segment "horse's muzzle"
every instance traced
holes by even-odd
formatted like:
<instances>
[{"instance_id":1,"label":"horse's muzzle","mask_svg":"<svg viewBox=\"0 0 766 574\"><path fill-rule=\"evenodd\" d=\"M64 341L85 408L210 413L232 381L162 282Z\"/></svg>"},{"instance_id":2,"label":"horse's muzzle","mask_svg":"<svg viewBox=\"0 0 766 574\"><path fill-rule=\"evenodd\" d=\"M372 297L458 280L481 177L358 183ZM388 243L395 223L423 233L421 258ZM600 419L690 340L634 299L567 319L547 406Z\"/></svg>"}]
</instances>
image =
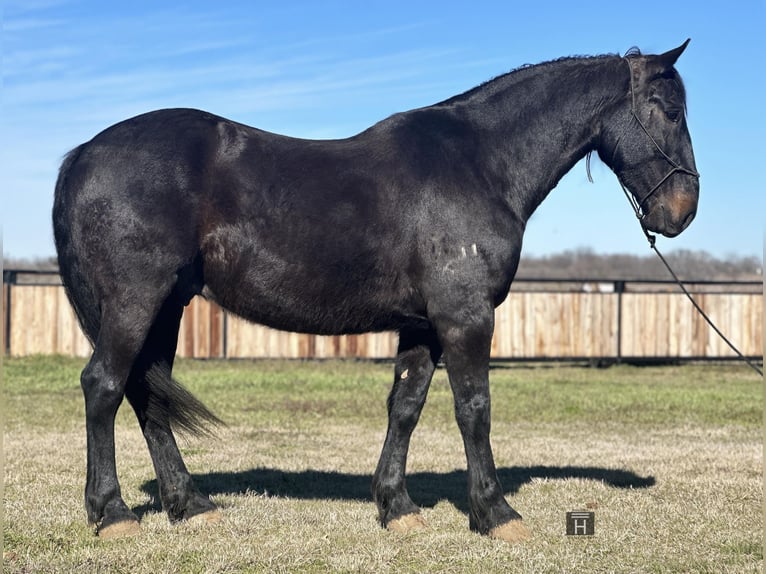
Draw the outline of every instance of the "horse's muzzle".
<instances>
[{"instance_id":1,"label":"horse's muzzle","mask_svg":"<svg viewBox=\"0 0 766 574\"><path fill-rule=\"evenodd\" d=\"M651 204L642 221L643 227L649 232L662 234L667 237L675 237L685 230L692 222L696 214L698 193L696 189L692 192L681 190L674 190L663 196Z\"/></svg>"}]
</instances>

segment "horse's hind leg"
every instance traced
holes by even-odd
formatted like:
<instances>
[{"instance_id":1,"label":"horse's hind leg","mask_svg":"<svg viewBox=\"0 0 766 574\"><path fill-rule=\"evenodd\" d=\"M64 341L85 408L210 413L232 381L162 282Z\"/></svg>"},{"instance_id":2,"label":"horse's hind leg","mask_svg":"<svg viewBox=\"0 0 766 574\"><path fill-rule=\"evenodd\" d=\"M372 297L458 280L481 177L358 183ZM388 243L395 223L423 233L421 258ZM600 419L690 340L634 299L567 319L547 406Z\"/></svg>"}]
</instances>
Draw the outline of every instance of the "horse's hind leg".
<instances>
[{"instance_id":1,"label":"horse's hind leg","mask_svg":"<svg viewBox=\"0 0 766 574\"><path fill-rule=\"evenodd\" d=\"M136 414L147 444L157 476L161 502L171 522L197 517L210 521L218 520L219 515L214 504L196 488L181 456L170 425L169 407L166 397L152 396L152 378L170 378L175 355L180 322L183 310L183 301L171 296L166 301L155 320L146 342L131 374L126 393L128 399Z\"/></svg>"},{"instance_id":2,"label":"horse's hind leg","mask_svg":"<svg viewBox=\"0 0 766 574\"><path fill-rule=\"evenodd\" d=\"M152 305L150 301L123 301L112 299L102 302L101 326L95 343L93 355L81 375L81 384L85 400L87 447L87 476L85 494L86 509L90 523L96 525L100 536L105 537L129 535L138 531L138 519L123 501L117 476L115 458L115 415L124 397L128 378L153 321L158 305Z\"/></svg>"},{"instance_id":3,"label":"horse's hind leg","mask_svg":"<svg viewBox=\"0 0 766 574\"><path fill-rule=\"evenodd\" d=\"M405 482L406 461L411 435L417 423L425 401L435 367L442 352L434 332L425 330L409 331L403 330L400 335L395 371L395 379L388 401L389 420L387 434L378 465L373 478L372 493L378 509L381 524L391 530L402 532L423 527L425 523L420 516L420 511L408 494Z\"/></svg>"}]
</instances>

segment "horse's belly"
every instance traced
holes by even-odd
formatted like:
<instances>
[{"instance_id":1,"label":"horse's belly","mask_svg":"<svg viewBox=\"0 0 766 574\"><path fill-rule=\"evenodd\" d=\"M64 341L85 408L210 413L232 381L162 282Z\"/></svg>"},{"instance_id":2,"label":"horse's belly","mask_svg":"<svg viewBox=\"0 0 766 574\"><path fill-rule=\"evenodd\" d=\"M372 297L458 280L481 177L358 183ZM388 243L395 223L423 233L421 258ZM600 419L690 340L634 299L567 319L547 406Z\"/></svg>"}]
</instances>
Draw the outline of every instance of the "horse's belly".
<instances>
[{"instance_id":1,"label":"horse's belly","mask_svg":"<svg viewBox=\"0 0 766 574\"><path fill-rule=\"evenodd\" d=\"M217 241L213 247L209 241L203 251L205 288L202 293L228 310L250 321L287 331L321 334L358 333L398 329L407 324L424 321L407 288L402 286L402 278L396 274L384 273L361 254L357 257L328 258L308 245L289 254L274 252L255 240L245 246L227 241Z\"/></svg>"},{"instance_id":2,"label":"horse's belly","mask_svg":"<svg viewBox=\"0 0 766 574\"><path fill-rule=\"evenodd\" d=\"M321 299L310 293L300 292L290 289L281 289L274 291L266 291L235 281L230 281L225 287L205 285L203 295L217 302L224 308L252 322L287 331L318 334L323 335L357 333L397 329L401 327L402 321L398 313L377 308L370 304L346 299L342 301Z\"/></svg>"}]
</instances>

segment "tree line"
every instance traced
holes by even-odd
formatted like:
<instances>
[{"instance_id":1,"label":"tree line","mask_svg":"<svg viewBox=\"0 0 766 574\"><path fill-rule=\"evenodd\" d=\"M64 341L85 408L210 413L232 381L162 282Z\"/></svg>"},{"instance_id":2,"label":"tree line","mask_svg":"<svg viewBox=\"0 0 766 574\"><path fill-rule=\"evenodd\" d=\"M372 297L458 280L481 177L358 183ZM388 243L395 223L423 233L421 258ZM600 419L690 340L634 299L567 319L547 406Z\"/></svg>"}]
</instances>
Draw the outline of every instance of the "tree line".
<instances>
[{"instance_id":1,"label":"tree line","mask_svg":"<svg viewBox=\"0 0 766 574\"><path fill-rule=\"evenodd\" d=\"M596 280L666 280L671 278L667 270L658 257L651 251L643 256L624 254L599 254L586 247L545 256L522 256L517 277L526 278L583 279ZM716 257L704 251L684 250L676 250L665 254L665 258L681 280L710 280L733 281L762 280L763 266L762 259L754 256L731 255L724 258Z\"/></svg>"}]
</instances>

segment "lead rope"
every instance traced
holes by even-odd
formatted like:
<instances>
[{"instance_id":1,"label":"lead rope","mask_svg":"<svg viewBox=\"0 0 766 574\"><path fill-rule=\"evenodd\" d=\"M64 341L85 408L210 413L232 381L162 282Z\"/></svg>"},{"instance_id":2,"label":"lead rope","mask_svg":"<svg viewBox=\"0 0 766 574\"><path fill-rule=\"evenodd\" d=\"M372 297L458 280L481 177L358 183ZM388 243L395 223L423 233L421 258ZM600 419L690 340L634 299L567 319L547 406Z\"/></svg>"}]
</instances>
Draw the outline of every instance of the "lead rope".
<instances>
[{"instance_id":1,"label":"lead rope","mask_svg":"<svg viewBox=\"0 0 766 574\"><path fill-rule=\"evenodd\" d=\"M666 268L672 277L695 308L705 320L707 323L719 336L738 356L743 361L757 373L762 377L763 373L761 369L741 352L717 327L693 297L684 284L676 274L671 267L656 245L656 236L651 234L642 224L641 228L647 238L651 249L655 252ZM641 220L643 216L640 208L635 201L624 185L620 182L622 188L633 208L638 219Z\"/></svg>"}]
</instances>

